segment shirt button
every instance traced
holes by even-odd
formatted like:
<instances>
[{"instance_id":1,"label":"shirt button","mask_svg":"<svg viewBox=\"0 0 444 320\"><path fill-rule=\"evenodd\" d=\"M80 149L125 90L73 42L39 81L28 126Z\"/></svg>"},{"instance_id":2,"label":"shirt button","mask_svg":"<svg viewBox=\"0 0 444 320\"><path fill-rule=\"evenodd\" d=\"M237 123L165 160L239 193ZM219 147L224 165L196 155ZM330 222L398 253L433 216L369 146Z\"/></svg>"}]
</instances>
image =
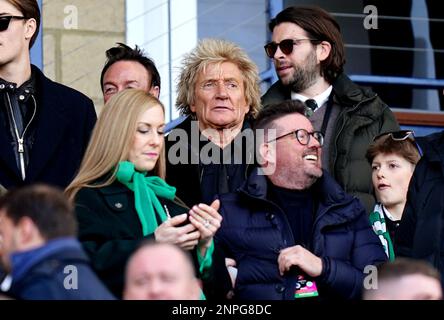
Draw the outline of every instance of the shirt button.
<instances>
[{"instance_id":1,"label":"shirt button","mask_svg":"<svg viewBox=\"0 0 444 320\"><path fill-rule=\"evenodd\" d=\"M0 84L0 89L4 89L5 87L5 85L4 84Z\"/></svg>"},{"instance_id":2,"label":"shirt button","mask_svg":"<svg viewBox=\"0 0 444 320\"><path fill-rule=\"evenodd\" d=\"M25 98L25 96L24 95L20 95L19 98L19 100L24 100Z\"/></svg>"},{"instance_id":3,"label":"shirt button","mask_svg":"<svg viewBox=\"0 0 444 320\"><path fill-rule=\"evenodd\" d=\"M25 89L25 93L29 93L30 91L27 89Z\"/></svg>"},{"instance_id":4,"label":"shirt button","mask_svg":"<svg viewBox=\"0 0 444 320\"><path fill-rule=\"evenodd\" d=\"M118 209L121 209L123 207L122 203L118 202L119 203L115 203L115 207Z\"/></svg>"},{"instance_id":5,"label":"shirt button","mask_svg":"<svg viewBox=\"0 0 444 320\"><path fill-rule=\"evenodd\" d=\"M285 286L284 286L280 284L279 284L275 286L276 292L281 293L283 293L285 290Z\"/></svg>"}]
</instances>

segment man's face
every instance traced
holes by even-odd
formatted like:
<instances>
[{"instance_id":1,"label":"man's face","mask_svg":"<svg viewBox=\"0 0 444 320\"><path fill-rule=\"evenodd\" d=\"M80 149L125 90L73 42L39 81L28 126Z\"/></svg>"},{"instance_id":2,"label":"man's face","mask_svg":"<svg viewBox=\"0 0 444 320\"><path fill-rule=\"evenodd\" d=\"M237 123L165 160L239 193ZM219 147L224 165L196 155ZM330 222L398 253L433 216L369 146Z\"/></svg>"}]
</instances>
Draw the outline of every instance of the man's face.
<instances>
[{"instance_id":1,"label":"man's face","mask_svg":"<svg viewBox=\"0 0 444 320\"><path fill-rule=\"evenodd\" d=\"M7 271L10 271L10 254L18 250L18 234L17 227L12 221L6 214L3 208L0 212L0 255L2 264Z\"/></svg>"},{"instance_id":2,"label":"man's face","mask_svg":"<svg viewBox=\"0 0 444 320\"><path fill-rule=\"evenodd\" d=\"M29 42L36 28L31 28L28 20L11 19L8 27L5 31L0 31L0 69L6 65L16 62L21 62L29 56ZM0 0L0 16L24 16L21 12L6 0Z\"/></svg>"},{"instance_id":3,"label":"man's face","mask_svg":"<svg viewBox=\"0 0 444 320\"><path fill-rule=\"evenodd\" d=\"M309 41L304 40L293 45L293 50L290 54L286 55L278 48L273 58L276 71L279 78L285 86L290 86L294 92L302 92L314 84L320 76L320 62L318 56L318 48ZM273 30L272 41L279 43L283 40L288 39L306 39L310 38L304 30L294 23L285 22L276 26Z\"/></svg>"},{"instance_id":4,"label":"man's face","mask_svg":"<svg viewBox=\"0 0 444 320\"><path fill-rule=\"evenodd\" d=\"M293 133L268 144L274 149L273 159L269 159L269 162L275 161L275 171L270 178L275 185L291 189L298 189L303 190L309 188L318 178L322 176L321 155L321 147L319 142L313 136L309 135L308 145L301 144ZM310 133L314 131L311 122L304 116L297 113L293 113L282 117L274 121L276 129L276 138L299 129L304 129Z\"/></svg>"},{"instance_id":5,"label":"man's face","mask_svg":"<svg viewBox=\"0 0 444 320\"><path fill-rule=\"evenodd\" d=\"M127 272L124 294L124 299L129 300L195 300L199 299L199 286L189 263L181 253L174 248L161 246L149 247L139 250L136 254L130 261Z\"/></svg>"},{"instance_id":6,"label":"man's face","mask_svg":"<svg viewBox=\"0 0 444 320\"><path fill-rule=\"evenodd\" d=\"M158 98L159 94L159 86L151 87L151 76L144 66L138 62L122 60L116 62L109 67L105 73L103 79L103 89L104 101L105 103L115 94L125 89L132 88L140 89L150 93L154 96Z\"/></svg>"},{"instance_id":7,"label":"man's face","mask_svg":"<svg viewBox=\"0 0 444 320\"><path fill-rule=\"evenodd\" d=\"M194 90L195 95L195 99L194 103L191 107L191 111L196 113L197 118L199 122L200 131L210 128L216 129L229 128L241 126L246 115L250 109L246 101L243 77L239 69L234 63L229 62L225 62L220 64L210 64L204 71L199 74Z\"/></svg>"}]
</instances>

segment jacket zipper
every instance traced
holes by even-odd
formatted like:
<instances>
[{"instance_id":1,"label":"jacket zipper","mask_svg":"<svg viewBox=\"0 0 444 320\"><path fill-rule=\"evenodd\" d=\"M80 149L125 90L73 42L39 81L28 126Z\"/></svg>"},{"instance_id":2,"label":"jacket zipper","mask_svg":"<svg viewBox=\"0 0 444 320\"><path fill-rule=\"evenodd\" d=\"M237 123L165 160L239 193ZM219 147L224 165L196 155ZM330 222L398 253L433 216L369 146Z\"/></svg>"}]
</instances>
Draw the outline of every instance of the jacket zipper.
<instances>
[{"instance_id":1,"label":"jacket zipper","mask_svg":"<svg viewBox=\"0 0 444 320\"><path fill-rule=\"evenodd\" d=\"M292 241L292 246L296 245L295 240L295 238L289 222L288 218L285 213L278 205L271 201L267 199L256 197L248 193L244 190L239 190L239 191L248 197L261 201L265 202L266 204L275 210L275 213L280 212L281 215L285 221L286 226L289 232L290 238L289 240ZM289 246L291 245L287 243L288 247Z\"/></svg>"},{"instance_id":2,"label":"jacket zipper","mask_svg":"<svg viewBox=\"0 0 444 320\"><path fill-rule=\"evenodd\" d=\"M331 169L332 169L331 172L334 173L335 165L336 167L337 155L337 145L338 139L343 130L345 126L345 121L342 121L342 125L335 138L334 151L333 165ZM363 103L371 100L376 98L377 95L370 97L357 103L351 110L343 111L338 117L346 113L350 113L354 111ZM336 178L333 173L333 176L336 180Z\"/></svg>"},{"instance_id":3,"label":"jacket zipper","mask_svg":"<svg viewBox=\"0 0 444 320\"><path fill-rule=\"evenodd\" d=\"M34 104L34 108L32 116L30 120L23 131L22 136L20 137L17 126L16 122L12 108L12 106L8 92L6 92L6 94L8 101L10 111L13 122L14 128L14 132L15 132L18 145L18 151L20 163L20 169L23 182L24 181L26 177L26 172L24 156L25 151L24 146L24 139L26 132L27 131L35 116L36 112L36 102L34 97L32 94L31 96L33 100Z\"/></svg>"}]
</instances>

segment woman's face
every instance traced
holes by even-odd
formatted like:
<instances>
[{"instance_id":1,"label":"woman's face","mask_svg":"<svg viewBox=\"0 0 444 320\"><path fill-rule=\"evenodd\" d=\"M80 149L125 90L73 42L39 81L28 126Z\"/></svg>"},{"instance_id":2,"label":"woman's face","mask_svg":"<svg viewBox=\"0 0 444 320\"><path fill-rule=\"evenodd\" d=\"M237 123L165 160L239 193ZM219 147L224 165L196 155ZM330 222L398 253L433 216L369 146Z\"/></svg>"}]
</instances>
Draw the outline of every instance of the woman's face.
<instances>
[{"instance_id":1,"label":"woman's face","mask_svg":"<svg viewBox=\"0 0 444 320\"><path fill-rule=\"evenodd\" d=\"M405 204L409 183L415 167L416 166L405 159L405 158L397 154L379 154L373 159L372 166L372 181L378 201L388 208L401 204Z\"/></svg>"},{"instance_id":2,"label":"woman's face","mask_svg":"<svg viewBox=\"0 0 444 320\"><path fill-rule=\"evenodd\" d=\"M143 113L138 119L132 147L129 152L128 161L132 162L137 170L143 172L150 171L154 168L162 150L164 141L164 113L160 105L155 106L150 108Z\"/></svg>"}]
</instances>

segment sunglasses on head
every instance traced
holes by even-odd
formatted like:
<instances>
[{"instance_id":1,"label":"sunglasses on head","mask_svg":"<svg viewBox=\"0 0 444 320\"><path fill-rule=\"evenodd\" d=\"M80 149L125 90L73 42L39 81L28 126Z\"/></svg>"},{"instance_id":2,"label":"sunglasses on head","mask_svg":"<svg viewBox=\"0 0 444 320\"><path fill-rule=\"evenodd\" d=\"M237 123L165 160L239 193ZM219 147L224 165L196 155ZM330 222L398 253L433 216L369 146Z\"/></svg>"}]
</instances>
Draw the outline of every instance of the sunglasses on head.
<instances>
[{"instance_id":1,"label":"sunglasses on head","mask_svg":"<svg viewBox=\"0 0 444 320\"><path fill-rule=\"evenodd\" d=\"M264 46L265 51L268 57L273 58L276 52L278 47L279 47L282 52L286 55L288 55L292 53L294 46L294 45L298 45L303 41L318 41L314 39L305 38L301 39L285 39L278 43L274 42L269 43Z\"/></svg>"},{"instance_id":2,"label":"sunglasses on head","mask_svg":"<svg viewBox=\"0 0 444 320\"><path fill-rule=\"evenodd\" d=\"M1 16L0 19L0 32L3 31L7 30L9 26L11 20L13 19L17 19L21 20L28 19L22 16Z\"/></svg>"},{"instance_id":3,"label":"sunglasses on head","mask_svg":"<svg viewBox=\"0 0 444 320\"><path fill-rule=\"evenodd\" d=\"M418 151L421 157L423 154L423 152L420 146L415 140L415 136L413 131L409 130L399 130L401 131L396 131L383 133L377 136L375 136L373 140L374 142L381 138L386 137L390 137L392 140L397 141L403 141L408 139L412 141L418 150Z\"/></svg>"},{"instance_id":4,"label":"sunglasses on head","mask_svg":"<svg viewBox=\"0 0 444 320\"><path fill-rule=\"evenodd\" d=\"M407 139L409 139L413 141L415 140L414 136L414 132L410 130L402 130L400 131L386 132L374 137L373 141L375 141L383 137L388 136L393 140L396 141L403 141Z\"/></svg>"}]
</instances>

